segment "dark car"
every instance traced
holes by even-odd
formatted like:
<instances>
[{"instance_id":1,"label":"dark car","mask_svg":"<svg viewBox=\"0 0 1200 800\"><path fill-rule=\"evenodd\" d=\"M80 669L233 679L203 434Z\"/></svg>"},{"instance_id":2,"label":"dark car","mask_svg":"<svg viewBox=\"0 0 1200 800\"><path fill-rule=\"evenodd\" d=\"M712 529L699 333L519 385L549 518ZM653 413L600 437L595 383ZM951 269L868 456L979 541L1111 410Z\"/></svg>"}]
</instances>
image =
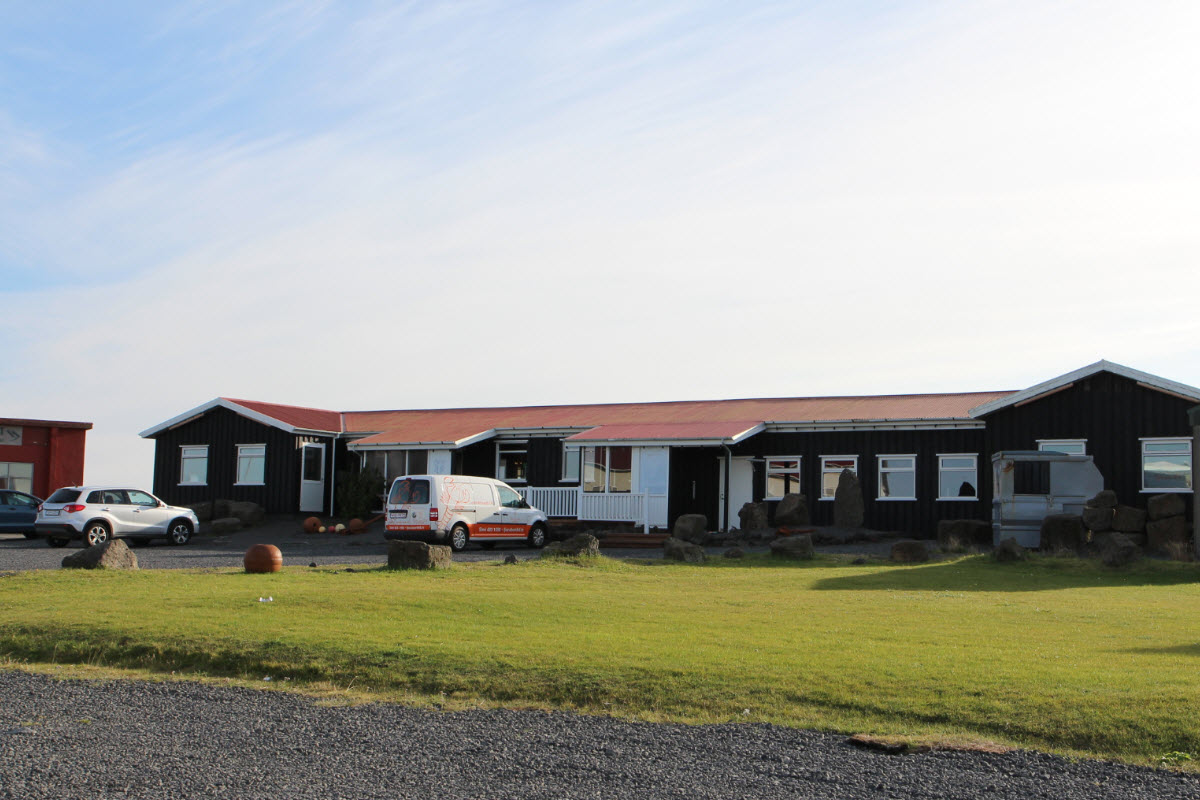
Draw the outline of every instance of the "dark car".
<instances>
[{"instance_id":1,"label":"dark car","mask_svg":"<svg viewBox=\"0 0 1200 800\"><path fill-rule=\"evenodd\" d=\"M34 523L42 500L34 496L14 490L0 489L0 533L22 533L27 538L36 538Z\"/></svg>"}]
</instances>

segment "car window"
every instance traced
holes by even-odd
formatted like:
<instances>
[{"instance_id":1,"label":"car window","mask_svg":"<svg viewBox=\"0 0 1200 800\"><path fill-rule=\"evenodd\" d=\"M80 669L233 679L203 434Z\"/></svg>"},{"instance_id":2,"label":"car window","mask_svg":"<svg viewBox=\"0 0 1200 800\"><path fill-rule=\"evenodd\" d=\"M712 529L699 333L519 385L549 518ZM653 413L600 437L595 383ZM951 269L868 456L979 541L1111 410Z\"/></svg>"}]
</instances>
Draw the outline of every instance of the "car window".
<instances>
[{"instance_id":1,"label":"car window","mask_svg":"<svg viewBox=\"0 0 1200 800\"><path fill-rule=\"evenodd\" d=\"M120 490L107 490L102 493L102 498L101 502L105 504L123 505L128 504L128 501L125 492Z\"/></svg>"},{"instance_id":2,"label":"car window","mask_svg":"<svg viewBox=\"0 0 1200 800\"><path fill-rule=\"evenodd\" d=\"M10 504L9 494L6 492L0 490L0 505L6 505Z\"/></svg>"},{"instance_id":3,"label":"car window","mask_svg":"<svg viewBox=\"0 0 1200 800\"><path fill-rule=\"evenodd\" d=\"M34 497L17 492L9 492L7 495L7 503L14 506L36 507L40 502Z\"/></svg>"},{"instance_id":4,"label":"car window","mask_svg":"<svg viewBox=\"0 0 1200 800\"><path fill-rule=\"evenodd\" d=\"M521 508L523 505L521 497L516 491L504 485L495 486L499 492L501 505L508 508Z\"/></svg>"},{"instance_id":5,"label":"car window","mask_svg":"<svg viewBox=\"0 0 1200 800\"><path fill-rule=\"evenodd\" d=\"M154 497L144 491L136 490L128 490L129 502L134 505L152 507L156 507L158 504Z\"/></svg>"},{"instance_id":6,"label":"car window","mask_svg":"<svg viewBox=\"0 0 1200 800\"><path fill-rule=\"evenodd\" d=\"M76 489L60 488L53 493L46 502L58 504L73 503L79 498L81 492Z\"/></svg>"},{"instance_id":7,"label":"car window","mask_svg":"<svg viewBox=\"0 0 1200 800\"><path fill-rule=\"evenodd\" d=\"M100 491L93 491L88 494L85 502L89 504L100 504L105 502L104 497L105 493Z\"/></svg>"},{"instance_id":8,"label":"car window","mask_svg":"<svg viewBox=\"0 0 1200 800\"><path fill-rule=\"evenodd\" d=\"M409 504L424 505L430 502L430 490L429 481L425 479L407 479L398 481L393 484L388 502L392 504Z\"/></svg>"}]
</instances>

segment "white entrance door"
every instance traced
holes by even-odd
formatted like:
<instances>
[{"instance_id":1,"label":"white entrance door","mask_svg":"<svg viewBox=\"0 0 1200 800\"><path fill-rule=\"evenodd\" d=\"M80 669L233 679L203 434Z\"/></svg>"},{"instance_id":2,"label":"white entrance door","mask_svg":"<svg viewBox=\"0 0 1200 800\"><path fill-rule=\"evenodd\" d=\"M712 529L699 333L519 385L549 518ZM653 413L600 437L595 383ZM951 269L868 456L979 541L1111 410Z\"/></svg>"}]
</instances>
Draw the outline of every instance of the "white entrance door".
<instances>
[{"instance_id":1,"label":"white entrance door","mask_svg":"<svg viewBox=\"0 0 1200 800\"><path fill-rule=\"evenodd\" d=\"M325 445L318 443L307 443L302 446L301 458L300 505L300 512L320 512L324 511L325 481Z\"/></svg>"},{"instance_id":2,"label":"white entrance door","mask_svg":"<svg viewBox=\"0 0 1200 800\"><path fill-rule=\"evenodd\" d=\"M747 457L734 457L731 462L729 489L729 527L740 527L740 520L738 513L746 502L753 502L753 471L751 459Z\"/></svg>"},{"instance_id":3,"label":"white entrance door","mask_svg":"<svg viewBox=\"0 0 1200 800\"><path fill-rule=\"evenodd\" d=\"M447 475L451 473L452 455L450 450L429 450L427 468L429 474L438 475Z\"/></svg>"},{"instance_id":4,"label":"white entrance door","mask_svg":"<svg viewBox=\"0 0 1200 800\"><path fill-rule=\"evenodd\" d=\"M668 524L667 500L669 481L669 449L664 447L641 448L639 477L640 489L648 494L647 522L650 527L666 528Z\"/></svg>"}]
</instances>

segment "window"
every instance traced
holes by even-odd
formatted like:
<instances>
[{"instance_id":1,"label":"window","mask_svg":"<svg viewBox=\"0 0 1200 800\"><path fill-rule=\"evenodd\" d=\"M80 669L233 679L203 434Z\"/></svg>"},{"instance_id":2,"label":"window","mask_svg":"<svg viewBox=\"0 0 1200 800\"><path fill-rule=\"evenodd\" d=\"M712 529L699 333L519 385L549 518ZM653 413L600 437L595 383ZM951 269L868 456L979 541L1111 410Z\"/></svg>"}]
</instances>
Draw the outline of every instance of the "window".
<instances>
[{"instance_id":1,"label":"window","mask_svg":"<svg viewBox=\"0 0 1200 800\"><path fill-rule=\"evenodd\" d=\"M574 447L563 444L563 448L561 480L565 482L577 482L580 478L580 460L581 452L579 447Z\"/></svg>"},{"instance_id":2,"label":"window","mask_svg":"<svg viewBox=\"0 0 1200 800\"><path fill-rule=\"evenodd\" d=\"M603 492L626 493L632 490L632 448L628 446L583 447L582 455L583 485L585 492Z\"/></svg>"},{"instance_id":3,"label":"window","mask_svg":"<svg viewBox=\"0 0 1200 800\"><path fill-rule=\"evenodd\" d=\"M207 473L208 446L182 446L181 451L180 485L206 485Z\"/></svg>"},{"instance_id":4,"label":"window","mask_svg":"<svg viewBox=\"0 0 1200 800\"><path fill-rule=\"evenodd\" d=\"M323 445L306 443L302 447L302 481L313 483L324 481L324 463L325 449Z\"/></svg>"},{"instance_id":5,"label":"window","mask_svg":"<svg viewBox=\"0 0 1200 800\"><path fill-rule=\"evenodd\" d=\"M1142 439L1142 492L1190 492L1193 488L1192 459L1192 442L1190 438L1164 438L1160 439Z\"/></svg>"},{"instance_id":6,"label":"window","mask_svg":"<svg viewBox=\"0 0 1200 800\"><path fill-rule=\"evenodd\" d=\"M518 493L510 488L505 486L496 486L501 507L518 509L527 507L527 505Z\"/></svg>"},{"instance_id":7,"label":"window","mask_svg":"<svg viewBox=\"0 0 1200 800\"><path fill-rule=\"evenodd\" d=\"M243 485L263 485L265 470L265 443L256 445L237 445L237 477L236 484Z\"/></svg>"},{"instance_id":8,"label":"window","mask_svg":"<svg viewBox=\"0 0 1200 800\"><path fill-rule=\"evenodd\" d=\"M800 485L801 457L797 456L771 457L766 460L766 478L765 499L780 499L790 493L801 493Z\"/></svg>"},{"instance_id":9,"label":"window","mask_svg":"<svg viewBox=\"0 0 1200 800\"><path fill-rule=\"evenodd\" d=\"M34 465L30 463L14 462L0 462L0 488L5 488L32 494L32 488Z\"/></svg>"},{"instance_id":10,"label":"window","mask_svg":"<svg viewBox=\"0 0 1200 800\"><path fill-rule=\"evenodd\" d=\"M522 441L518 442L497 442L497 459L496 478L508 482L525 482L527 478L527 442Z\"/></svg>"},{"instance_id":11,"label":"window","mask_svg":"<svg viewBox=\"0 0 1200 800\"><path fill-rule=\"evenodd\" d=\"M857 475L857 456L821 456L821 500L834 500L840 476L843 470L848 469Z\"/></svg>"},{"instance_id":12,"label":"window","mask_svg":"<svg viewBox=\"0 0 1200 800\"><path fill-rule=\"evenodd\" d=\"M973 500L978 497L977 454L939 454L939 485L938 500Z\"/></svg>"},{"instance_id":13,"label":"window","mask_svg":"<svg viewBox=\"0 0 1200 800\"><path fill-rule=\"evenodd\" d=\"M145 507L153 508L158 506L158 502L152 495L140 490L128 490L127 495L130 504Z\"/></svg>"},{"instance_id":14,"label":"window","mask_svg":"<svg viewBox=\"0 0 1200 800\"><path fill-rule=\"evenodd\" d=\"M406 505L410 504L425 505L430 502L430 483L428 479L408 479L396 481L392 485L390 495L388 499L388 504L399 505Z\"/></svg>"},{"instance_id":15,"label":"window","mask_svg":"<svg viewBox=\"0 0 1200 800\"><path fill-rule=\"evenodd\" d=\"M915 455L879 455L878 459L878 500L916 500Z\"/></svg>"},{"instance_id":16,"label":"window","mask_svg":"<svg viewBox=\"0 0 1200 800\"><path fill-rule=\"evenodd\" d=\"M1086 455L1086 439L1054 439L1052 440L1037 440L1039 451L1049 451L1065 453L1071 455Z\"/></svg>"}]
</instances>

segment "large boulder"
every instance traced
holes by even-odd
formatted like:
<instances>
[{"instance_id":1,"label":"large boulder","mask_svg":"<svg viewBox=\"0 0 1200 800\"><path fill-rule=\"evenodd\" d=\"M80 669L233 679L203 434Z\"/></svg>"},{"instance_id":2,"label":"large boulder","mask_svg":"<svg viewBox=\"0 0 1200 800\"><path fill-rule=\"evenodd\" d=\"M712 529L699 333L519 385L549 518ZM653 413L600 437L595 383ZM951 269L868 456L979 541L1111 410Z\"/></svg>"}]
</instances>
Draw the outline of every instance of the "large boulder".
<instances>
[{"instance_id":1,"label":"large boulder","mask_svg":"<svg viewBox=\"0 0 1200 800\"><path fill-rule=\"evenodd\" d=\"M972 519L959 519L955 520L942 520L938 522L937 535L939 547L947 551L955 551L967 549L974 547L989 548L993 545L993 530L990 522Z\"/></svg>"},{"instance_id":2,"label":"large boulder","mask_svg":"<svg viewBox=\"0 0 1200 800\"><path fill-rule=\"evenodd\" d=\"M892 561L904 563L922 563L930 560L930 555L925 541L921 540L908 539L895 542L891 547L890 556Z\"/></svg>"},{"instance_id":3,"label":"large boulder","mask_svg":"<svg viewBox=\"0 0 1200 800\"><path fill-rule=\"evenodd\" d=\"M663 559L689 563L701 563L705 561L707 556L703 548L696 544L673 537L668 537L663 544Z\"/></svg>"},{"instance_id":4,"label":"large boulder","mask_svg":"<svg viewBox=\"0 0 1200 800\"><path fill-rule=\"evenodd\" d=\"M708 540L707 519L704 514L682 514L676 520L672 529L672 537L696 544L703 544Z\"/></svg>"},{"instance_id":5,"label":"large boulder","mask_svg":"<svg viewBox=\"0 0 1200 800\"><path fill-rule=\"evenodd\" d=\"M775 539L769 543L771 557L794 560L813 560L815 553L811 534L799 534Z\"/></svg>"},{"instance_id":6,"label":"large boulder","mask_svg":"<svg viewBox=\"0 0 1200 800\"><path fill-rule=\"evenodd\" d=\"M265 518L265 511L262 506L257 503L249 501L229 501L229 516L238 518L244 526L248 527L262 523Z\"/></svg>"},{"instance_id":7,"label":"large boulder","mask_svg":"<svg viewBox=\"0 0 1200 800\"><path fill-rule=\"evenodd\" d=\"M1005 563L1019 561L1023 561L1028 559L1028 551L1016 541L1015 537L1009 537L1000 542L996 547L994 551L994 557L997 562Z\"/></svg>"},{"instance_id":8,"label":"large boulder","mask_svg":"<svg viewBox=\"0 0 1200 800\"><path fill-rule=\"evenodd\" d=\"M1179 494L1168 493L1151 496L1147 501L1147 512L1150 522L1172 517L1185 515L1185 503L1183 497Z\"/></svg>"},{"instance_id":9,"label":"large boulder","mask_svg":"<svg viewBox=\"0 0 1200 800\"><path fill-rule=\"evenodd\" d=\"M62 559L61 566L65 569L93 569L138 570L138 559L122 539L111 539L103 544L85 548Z\"/></svg>"},{"instance_id":10,"label":"large boulder","mask_svg":"<svg viewBox=\"0 0 1200 800\"><path fill-rule=\"evenodd\" d=\"M1103 490L1086 502L1086 507L1115 509L1118 504L1118 498L1116 494L1113 490Z\"/></svg>"},{"instance_id":11,"label":"large boulder","mask_svg":"<svg viewBox=\"0 0 1200 800\"><path fill-rule=\"evenodd\" d=\"M1124 566L1138 560L1141 556L1141 551L1128 537L1119 532L1112 532L1101 535L1097 542L1101 561L1106 565L1112 567Z\"/></svg>"},{"instance_id":12,"label":"large boulder","mask_svg":"<svg viewBox=\"0 0 1200 800\"><path fill-rule=\"evenodd\" d=\"M230 517L219 518L212 521L210 527L211 532L215 534L223 534L236 532L240 530L244 527L242 522L239 518L230 516Z\"/></svg>"},{"instance_id":13,"label":"large boulder","mask_svg":"<svg viewBox=\"0 0 1200 800\"><path fill-rule=\"evenodd\" d=\"M764 529L768 527L768 511L766 503L760 502L746 502L738 512L740 531L751 531Z\"/></svg>"},{"instance_id":14,"label":"large boulder","mask_svg":"<svg viewBox=\"0 0 1200 800\"><path fill-rule=\"evenodd\" d=\"M1112 507L1103 507L1085 506L1082 512L1082 519L1084 527L1094 533L1101 533L1111 530L1116 510Z\"/></svg>"},{"instance_id":15,"label":"large boulder","mask_svg":"<svg viewBox=\"0 0 1200 800\"><path fill-rule=\"evenodd\" d=\"M224 518L232 516L231 507L231 501L226 499L217 499L212 503L211 513L213 519Z\"/></svg>"},{"instance_id":16,"label":"large boulder","mask_svg":"<svg viewBox=\"0 0 1200 800\"><path fill-rule=\"evenodd\" d=\"M1190 527L1185 517L1181 516L1173 516L1148 522L1146 526L1147 548L1151 552L1172 555L1185 551L1190 538Z\"/></svg>"},{"instance_id":17,"label":"large boulder","mask_svg":"<svg viewBox=\"0 0 1200 800\"><path fill-rule=\"evenodd\" d=\"M779 501L775 511L775 525L785 527L805 527L811 524L806 495L792 493L786 495Z\"/></svg>"},{"instance_id":18,"label":"large boulder","mask_svg":"<svg viewBox=\"0 0 1200 800\"><path fill-rule=\"evenodd\" d=\"M540 558L567 557L595 557L600 555L599 540L591 534L581 533L564 540L548 543L541 552Z\"/></svg>"},{"instance_id":19,"label":"large boulder","mask_svg":"<svg viewBox=\"0 0 1200 800\"><path fill-rule=\"evenodd\" d=\"M1147 514L1144 510L1122 505L1118 505L1116 509L1112 525L1113 530L1124 533L1142 533L1145 528Z\"/></svg>"},{"instance_id":20,"label":"large boulder","mask_svg":"<svg viewBox=\"0 0 1200 800\"><path fill-rule=\"evenodd\" d=\"M452 549L447 545L432 545L421 541L395 540L389 543L388 554L388 569L412 569L425 570L448 569L452 563Z\"/></svg>"},{"instance_id":21,"label":"large boulder","mask_svg":"<svg viewBox=\"0 0 1200 800\"><path fill-rule=\"evenodd\" d=\"M842 471L835 494L834 503L834 526L841 528L857 528L862 526L865 513L865 507L862 489L858 477L854 472L847 468Z\"/></svg>"},{"instance_id":22,"label":"large boulder","mask_svg":"<svg viewBox=\"0 0 1200 800\"><path fill-rule=\"evenodd\" d=\"M1086 541L1086 534L1081 516L1066 514L1052 514L1043 519L1040 532L1041 550L1048 552L1069 552L1078 553Z\"/></svg>"}]
</instances>

